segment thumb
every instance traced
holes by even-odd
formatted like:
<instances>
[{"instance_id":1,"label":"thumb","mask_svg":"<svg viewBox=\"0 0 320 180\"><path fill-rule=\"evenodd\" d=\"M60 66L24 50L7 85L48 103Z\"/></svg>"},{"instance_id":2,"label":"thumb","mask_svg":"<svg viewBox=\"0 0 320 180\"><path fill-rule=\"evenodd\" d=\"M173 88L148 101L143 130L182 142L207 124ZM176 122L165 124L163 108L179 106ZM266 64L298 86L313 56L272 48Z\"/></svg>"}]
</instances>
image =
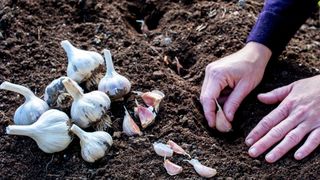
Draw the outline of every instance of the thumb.
<instances>
[{"instance_id":1,"label":"thumb","mask_svg":"<svg viewBox=\"0 0 320 180\"><path fill-rule=\"evenodd\" d=\"M258 95L258 99L263 103L268 104L273 104L282 101L291 91L293 84L289 84L291 85L284 86L273 90L267 93L263 93Z\"/></svg>"},{"instance_id":2,"label":"thumb","mask_svg":"<svg viewBox=\"0 0 320 180\"><path fill-rule=\"evenodd\" d=\"M236 86L228 98L224 105L224 111L226 116L229 121L232 121L234 117L234 115L236 111L245 97L250 93L253 88L252 88L246 83L242 81L240 81Z\"/></svg>"}]
</instances>

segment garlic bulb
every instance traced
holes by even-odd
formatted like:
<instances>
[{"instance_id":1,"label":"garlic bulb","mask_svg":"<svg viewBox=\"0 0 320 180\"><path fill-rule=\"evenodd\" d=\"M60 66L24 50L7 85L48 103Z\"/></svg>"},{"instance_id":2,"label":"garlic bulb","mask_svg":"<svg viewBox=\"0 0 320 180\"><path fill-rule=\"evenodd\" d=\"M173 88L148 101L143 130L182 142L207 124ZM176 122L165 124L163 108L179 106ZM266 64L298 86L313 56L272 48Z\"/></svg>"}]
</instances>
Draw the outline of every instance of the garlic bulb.
<instances>
[{"instance_id":1,"label":"garlic bulb","mask_svg":"<svg viewBox=\"0 0 320 180\"><path fill-rule=\"evenodd\" d=\"M231 124L227 119L221 107L216 99L215 99L218 109L217 113L216 114L216 129L221 132L229 132L231 130L232 126Z\"/></svg>"},{"instance_id":2,"label":"garlic bulb","mask_svg":"<svg viewBox=\"0 0 320 180\"><path fill-rule=\"evenodd\" d=\"M40 116L42 114L49 109L49 107L46 102L39 98L35 96L33 92L29 89L23 86L15 84L5 81L0 85L0 89L8 90L11 91L16 92L23 95L26 99L24 103L15 111L14 118L14 123L18 125L29 125L37 121L37 120Z\"/></svg>"},{"instance_id":3,"label":"garlic bulb","mask_svg":"<svg viewBox=\"0 0 320 180\"><path fill-rule=\"evenodd\" d=\"M138 91L134 91L134 93L138 94L142 98L146 105L154 107L156 112L158 112L159 108L159 106L162 100L165 96L164 93L158 90L154 90L150 92L147 92L143 93Z\"/></svg>"},{"instance_id":4,"label":"garlic bulb","mask_svg":"<svg viewBox=\"0 0 320 180\"><path fill-rule=\"evenodd\" d=\"M104 54L106 62L107 70L105 77L102 78L99 84L98 89L100 91L104 92L113 100L122 100L124 95L128 94L129 93L131 88L131 84L129 80L115 71L114 66L112 61L112 57L110 51L106 49L104 49Z\"/></svg>"},{"instance_id":5,"label":"garlic bulb","mask_svg":"<svg viewBox=\"0 0 320 180\"><path fill-rule=\"evenodd\" d=\"M83 131L83 130L74 124L73 124L70 130L80 138L81 152L82 157L85 161L90 162L92 163L101 158L105 156L106 152L108 152L113 142L111 135L104 131L88 132Z\"/></svg>"},{"instance_id":6,"label":"garlic bulb","mask_svg":"<svg viewBox=\"0 0 320 180\"><path fill-rule=\"evenodd\" d=\"M203 165L196 159L191 159L193 160L187 160L192 166L193 164L193 166L195 170L199 175L203 177L210 178L216 175L217 173L216 169L211 168Z\"/></svg>"},{"instance_id":7,"label":"garlic bulb","mask_svg":"<svg viewBox=\"0 0 320 180\"><path fill-rule=\"evenodd\" d=\"M192 157L181 147L173 141L171 140L170 139L167 143L170 147L175 153L185 155L189 157L190 158Z\"/></svg>"},{"instance_id":8,"label":"garlic bulb","mask_svg":"<svg viewBox=\"0 0 320 180\"><path fill-rule=\"evenodd\" d=\"M154 122L154 121L156 117L156 113L152 111L155 110L151 106L147 108L141 105L135 100L137 107L134 108L135 115L139 117L141 124L142 128L146 128L147 127Z\"/></svg>"},{"instance_id":9,"label":"garlic bulb","mask_svg":"<svg viewBox=\"0 0 320 180\"><path fill-rule=\"evenodd\" d=\"M44 99L48 104L50 107L67 108L71 107L72 102L72 98L70 94L68 94L62 82L62 81L66 79L67 77L64 76L54 80L47 86L45 90ZM83 91L79 85L79 88Z\"/></svg>"},{"instance_id":10,"label":"garlic bulb","mask_svg":"<svg viewBox=\"0 0 320 180\"><path fill-rule=\"evenodd\" d=\"M93 91L89 93L84 94L77 84L77 83L69 78L62 81L68 93L73 97L73 102L71 108L71 117L75 124L76 124L82 128L86 128L90 126L94 126L100 130L104 130L111 126L112 123L109 116L108 116L107 112L110 107L111 102L109 98L105 93L98 91Z\"/></svg>"},{"instance_id":11,"label":"garlic bulb","mask_svg":"<svg viewBox=\"0 0 320 180\"><path fill-rule=\"evenodd\" d=\"M173 156L173 151L167 144L159 143L155 143L157 142L153 143L153 147L156 153L160 156L165 157L169 157Z\"/></svg>"},{"instance_id":12,"label":"garlic bulb","mask_svg":"<svg viewBox=\"0 0 320 180\"><path fill-rule=\"evenodd\" d=\"M61 151L65 149L72 142L72 138L69 134L70 123L69 118L64 112L55 109L51 109L42 114L36 122L31 125L9 125L6 129L6 133L12 135L17 135L28 136L34 140L35 140L39 148L43 151L47 153L53 153Z\"/></svg>"},{"instance_id":13,"label":"garlic bulb","mask_svg":"<svg viewBox=\"0 0 320 180\"><path fill-rule=\"evenodd\" d=\"M104 60L102 56L99 53L91 51L82 50L75 47L67 40L63 40L65 41L61 41L61 45L65 51L67 55L68 59L67 76L69 77L78 83L86 82L85 83L85 85L88 90L92 90L96 89L99 82L103 75L102 75L105 70Z\"/></svg>"},{"instance_id":14,"label":"garlic bulb","mask_svg":"<svg viewBox=\"0 0 320 180\"><path fill-rule=\"evenodd\" d=\"M167 159L164 162L164 166L168 174L172 176L176 175L181 173L183 169L182 167L178 165L173 163Z\"/></svg>"},{"instance_id":15,"label":"garlic bulb","mask_svg":"<svg viewBox=\"0 0 320 180\"><path fill-rule=\"evenodd\" d=\"M126 135L131 136L138 135L142 135L142 132L141 132L139 127L134 121L125 107L124 106L125 111L125 114L122 127L123 127L123 131Z\"/></svg>"}]
</instances>

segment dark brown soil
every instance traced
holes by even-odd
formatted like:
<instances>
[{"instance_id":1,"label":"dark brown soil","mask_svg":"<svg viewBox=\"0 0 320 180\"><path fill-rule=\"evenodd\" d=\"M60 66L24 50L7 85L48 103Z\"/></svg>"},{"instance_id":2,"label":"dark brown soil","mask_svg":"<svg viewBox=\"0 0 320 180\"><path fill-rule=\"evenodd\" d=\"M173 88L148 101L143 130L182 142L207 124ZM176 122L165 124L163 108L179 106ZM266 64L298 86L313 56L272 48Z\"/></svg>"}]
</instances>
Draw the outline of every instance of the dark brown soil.
<instances>
[{"instance_id":1,"label":"dark brown soil","mask_svg":"<svg viewBox=\"0 0 320 180\"><path fill-rule=\"evenodd\" d=\"M145 91L155 89L163 90L166 96L155 124L144 130L144 135L140 137L114 136L114 145L106 157L93 164L86 163L81 159L79 141L77 137L67 149L60 153L46 154L39 149L34 141L29 138L5 135L5 127L11 123L15 109L24 101L22 97L8 91L0 91L0 179L89 178L99 179L103 178L120 179L158 179L169 178L180 179L184 178L195 179L200 178L181 156L175 156L172 161L183 166L185 170L180 175L172 177L167 175L163 166L163 158L155 155L152 146L152 142L171 139L182 145L192 156L197 158L202 162L217 169L217 178L254 179L268 178L277 179L318 179L320 174L320 150L316 151L309 157L301 161L294 160L292 151L275 164L267 164L262 156L254 160L247 155L247 148L244 143L244 138L260 119L271 111L276 106L266 106L257 101L256 94L284 85L299 79L319 74L320 39L318 14L314 15L299 31L280 58L270 64L262 84L245 101L237 113L233 133L221 134L207 127L199 101L200 88L204 75L204 70L207 64L239 49L244 45L245 39L264 3L249 0L243 9L234 1L220 1L216 2L184 0L164 1L146 0L106 0L88 1L70 0L66 2L57 0L1 0L0 8L0 81L9 81L30 87L38 96L42 96L45 87L54 79L66 74L67 61L65 53L59 44L61 40L68 39L80 48L100 51L104 48L111 49L117 70L129 78L133 84L133 90ZM125 104L132 110L134 97L132 95L123 102L112 105L112 116L115 134L119 134L124 113L121 105ZM150 30L145 36L135 21L143 18ZM175 57L179 60L183 67L178 74ZM170 37L172 42L166 45L163 37ZM168 62L163 61L166 55Z\"/></svg>"}]
</instances>

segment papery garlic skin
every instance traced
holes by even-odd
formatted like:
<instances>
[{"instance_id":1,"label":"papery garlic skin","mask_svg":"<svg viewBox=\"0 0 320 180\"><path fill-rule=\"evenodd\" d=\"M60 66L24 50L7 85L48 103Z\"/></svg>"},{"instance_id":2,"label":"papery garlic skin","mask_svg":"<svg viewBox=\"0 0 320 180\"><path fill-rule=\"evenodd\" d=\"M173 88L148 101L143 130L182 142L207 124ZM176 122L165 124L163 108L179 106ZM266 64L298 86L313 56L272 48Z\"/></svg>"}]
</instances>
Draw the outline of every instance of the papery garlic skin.
<instances>
[{"instance_id":1,"label":"papery garlic skin","mask_svg":"<svg viewBox=\"0 0 320 180\"><path fill-rule=\"evenodd\" d=\"M144 129L150 125L154 122L156 117L156 113L154 112L154 108L150 106L150 107L147 108L141 105L135 100L137 107L134 108L135 115L139 117L141 124L142 128Z\"/></svg>"},{"instance_id":2,"label":"papery garlic skin","mask_svg":"<svg viewBox=\"0 0 320 180\"><path fill-rule=\"evenodd\" d=\"M111 127L112 123L109 116L108 116L107 112L110 107L111 102L109 98L105 93L98 91L93 91L89 93L84 94L79 87L76 82L68 78L68 79L63 80L63 83L68 92L73 98L74 100L72 104L71 111L71 118L74 122L74 123L82 128L86 128L90 126L96 126L100 130L104 130L109 127Z\"/></svg>"},{"instance_id":3,"label":"papery garlic skin","mask_svg":"<svg viewBox=\"0 0 320 180\"><path fill-rule=\"evenodd\" d=\"M100 91L104 92L113 100L120 100L124 97L123 96L129 93L131 88L131 84L129 80L125 77L116 72L113 65L111 53L108 49L104 49L104 53L107 69L106 75L102 78L99 84L98 89Z\"/></svg>"},{"instance_id":4,"label":"papery garlic skin","mask_svg":"<svg viewBox=\"0 0 320 180\"><path fill-rule=\"evenodd\" d=\"M192 166L193 164L193 166L195 170L199 175L203 177L210 178L216 175L217 173L216 169L211 168L203 165L196 159L191 159L193 160L188 160L188 161Z\"/></svg>"},{"instance_id":5,"label":"papery garlic skin","mask_svg":"<svg viewBox=\"0 0 320 180\"><path fill-rule=\"evenodd\" d=\"M173 141L171 140L170 139L167 143L170 147L175 153L185 155L189 157L190 158L192 157L180 146Z\"/></svg>"},{"instance_id":6,"label":"papery garlic skin","mask_svg":"<svg viewBox=\"0 0 320 180\"><path fill-rule=\"evenodd\" d=\"M68 59L67 76L78 83L86 82L86 85L87 89L91 90L96 89L97 86L99 82L102 77L102 73L100 76L98 71L104 71L104 66L105 68L103 56L98 53L93 51L88 51L79 49L73 46L68 40L63 40L65 41L61 41L61 45L65 51L67 55Z\"/></svg>"},{"instance_id":7,"label":"papery garlic skin","mask_svg":"<svg viewBox=\"0 0 320 180\"><path fill-rule=\"evenodd\" d=\"M134 121L125 107L124 106L125 112L125 114L122 126L123 130L124 133L129 136L140 135L142 135L142 133L139 127Z\"/></svg>"},{"instance_id":8,"label":"papery garlic skin","mask_svg":"<svg viewBox=\"0 0 320 180\"><path fill-rule=\"evenodd\" d=\"M216 129L221 132L225 132L224 133L228 132L232 129L232 125L231 124L227 119L221 107L216 99L215 99L218 109L217 113L216 114Z\"/></svg>"},{"instance_id":9,"label":"papery garlic skin","mask_svg":"<svg viewBox=\"0 0 320 180\"><path fill-rule=\"evenodd\" d=\"M14 118L13 117L15 125L28 125L32 124L37 121L37 120L41 115L42 114L49 109L49 107L47 103L41 99L35 96L33 92L29 89L23 86L15 84L5 81L0 85L0 89L8 90L11 91L16 92L23 95L26 99L24 103L15 111Z\"/></svg>"},{"instance_id":10,"label":"papery garlic skin","mask_svg":"<svg viewBox=\"0 0 320 180\"><path fill-rule=\"evenodd\" d=\"M111 147L113 143L113 142L112 138L110 134L104 131L88 132L83 131L83 130L74 124L73 124L70 130L80 138L81 152L82 158L86 161L92 163L101 158L104 157Z\"/></svg>"},{"instance_id":11,"label":"papery garlic skin","mask_svg":"<svg viewBox=\"0 0 320 180\"><path fill-rule=\"evenodd\" d=\"M159 143L155 142L154 144L153 142L153 147L155 151L159 156L166 157L172 157L173 155L173 151L167 144Z\"/></svg>"},{"instance_id":12,"label":"papery garlic skin","mask_svg":"<svg viewBox=\"0 0 320 180\"><path fill-rule=\"evenodd\" d=\"M6 129L6 133L12 135L19 135L28 136L34 140L35 140L39 148L43 151L47 153L53 153L61 151L65 149L72 142L72 138L69 134L70 122L69 117L63 112L55 109L51 109L42 114L36 122L31 125L9 125Z\"/></svg>"},{"instance_id":13,"label":"papery garlic skin","mask_svg":"<svg viewBox=\"0 0 320 180\"><path fill-rule=\"evenodd\" d=\"M168 174L172 176L179 174L183 171L183 168L182 167L178 165L173 163L167 159L164 162L164 166Z\"/></svg>"}]
</instances>

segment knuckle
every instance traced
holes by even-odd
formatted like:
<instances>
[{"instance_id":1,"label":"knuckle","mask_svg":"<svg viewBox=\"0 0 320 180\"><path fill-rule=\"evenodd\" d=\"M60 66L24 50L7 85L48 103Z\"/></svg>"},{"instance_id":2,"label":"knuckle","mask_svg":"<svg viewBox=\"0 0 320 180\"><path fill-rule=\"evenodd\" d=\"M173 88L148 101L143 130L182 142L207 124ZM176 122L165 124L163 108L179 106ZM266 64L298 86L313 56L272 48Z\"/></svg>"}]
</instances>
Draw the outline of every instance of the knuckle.
<instances>
[{"instance_id":1,"label":"knuckle","mask_svg":"<svg viewBox=\"0 0 320 180\"><path fill-rule=\"evenodd\" d=\"M288 107L283 107L285 108L279 108L278 110L278 114L281 115L279 116L283 118L287 117L288 113Z\"/></svg>"},{"instance_id":2,"label":"knuckle","mask_svg":"<svg viewBox=\"0 0 320 180\"><path fill-rule=\"evenodd\" d=\"M265 120L260 121L260 125L263 130L269 130L271 127L270 123L267 121L267 117Z\"/></svg>"},{"instance_id":3,"label":"knuckle","mask_svg":"<svg viewBox=\"0 0 320 180\"><path fill-rule=\"evenodd\" d=\"M288 139L289 143L294 144L298 144L299 143L301 139L300 136L295 133L290 133L286 136Z\"/></svg>"},{"instance_id":4,"label":"knuckle","mask_svg":"<svg viewBox=\"0 0 320 180\"><path fill-rule=\"evenodd\" d=\"M284 130L283 129L278 127L275 127L271 129L270 132L270 136L274 139L281 139L284 135Z\"/></svg>"}]
</instances>

